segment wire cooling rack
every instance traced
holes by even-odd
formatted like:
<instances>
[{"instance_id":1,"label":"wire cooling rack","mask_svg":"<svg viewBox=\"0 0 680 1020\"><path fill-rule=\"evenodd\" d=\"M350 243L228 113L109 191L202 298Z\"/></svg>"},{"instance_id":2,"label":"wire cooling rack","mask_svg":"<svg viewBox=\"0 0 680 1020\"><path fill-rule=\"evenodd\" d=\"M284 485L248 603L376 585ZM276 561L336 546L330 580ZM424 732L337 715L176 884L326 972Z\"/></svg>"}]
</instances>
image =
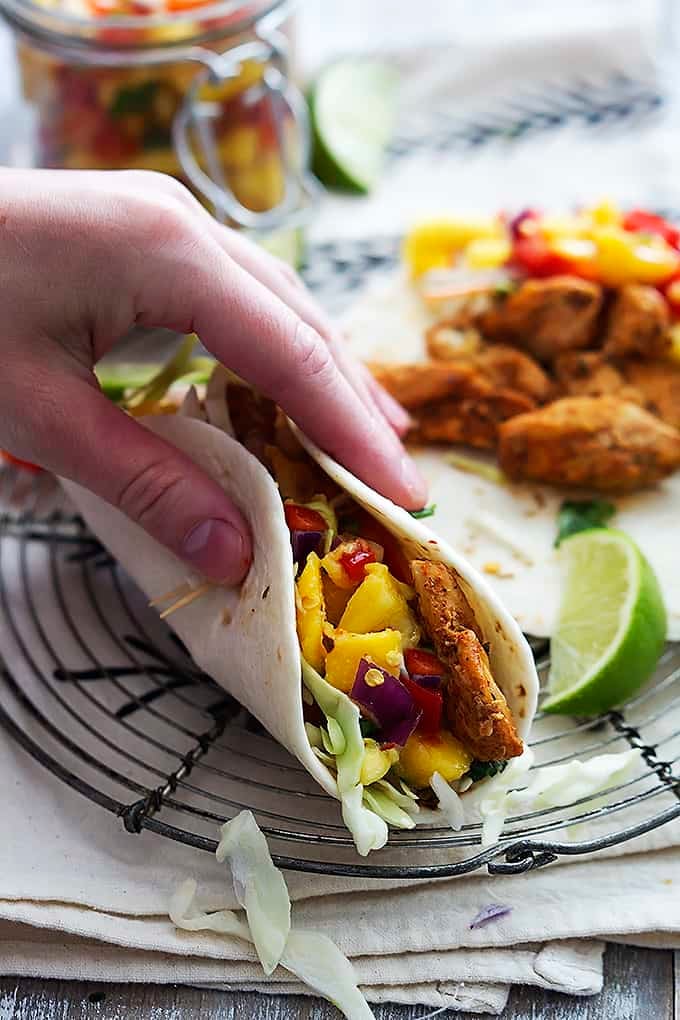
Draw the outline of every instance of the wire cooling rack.
<instances>
[{"instance_id":1,"label":"wire cooling rack","mask_svg":"<svg viewBox=\"0 0 680 1020\"><path fill-rule=\"evenodd\" d=\"M485 867L489 873L522 873L558 859L628 844L642 848L641 837L662 845L680 809L680 644L668 647L650 684L622 708L588 721L538 715L531 736L537 768L633 747L641 750L639 769L624 783L567 805L510 819L497 846L481 848L481 825L470 823L457 833L444 825L391 832L388 847L365 858L358 858L335 801L326 796L299 765L248 714L195 666L181 644L78 517L62 501L50 477L7 468L0 472L0 726L51 774L117 818L131 836L144 830L214 853L218 826L244 808L251 809L268 837L276 863L288 870L370 878L431 878L465 874ZM316 245L306 276L331 310L339 310L368 277L395 265L399 253L394 237ZM547 641L532 641L542 682L549 666Z\"/></svg>"},{"instance_id":2,"label":"wire cooling rack","mask_svg":"<svg viewBox=\"0 0 680 1020\"><path fill-rule=\"evenodd\" d=\"M667 648L653 682L621 709L587 721L538 716L531 739L539 767L633 747L641 749L639 772L597 798L583 798L563 808L539 811L509 820L500 844L481 849L479 824L468 824L458 833L443 825L390 834L388 847L364 860L356 855L335 803L228 695L195 667L184 648L76 515L60 503L51 478L6 468L0 475L0 503L7 508L0 516L0 726L54 776L116 817L131 835L145 830L214 853L218 826L244 808L251 808L269 838L277 865L293 870L375 878L430 878L461 874L485 867L489 873L521 873L568 855L578 855L614 846L651 832L680 816L680 778L675 770L680 754L680 646ZM547 641L533 645L542 679L548 666Z\"/></svg>"}]
</instances>

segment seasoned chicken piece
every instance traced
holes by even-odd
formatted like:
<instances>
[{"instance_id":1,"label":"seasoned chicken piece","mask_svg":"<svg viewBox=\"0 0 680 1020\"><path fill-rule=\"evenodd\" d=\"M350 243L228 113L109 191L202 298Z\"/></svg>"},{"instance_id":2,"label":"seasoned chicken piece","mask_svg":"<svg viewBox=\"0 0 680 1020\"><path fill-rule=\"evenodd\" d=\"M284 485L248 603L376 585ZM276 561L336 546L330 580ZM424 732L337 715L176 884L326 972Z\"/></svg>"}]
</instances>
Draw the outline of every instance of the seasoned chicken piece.
<instances>
[{"instance_id":1,"label":"seasoned chicken piece","mask_svg":"<svg viewBox=\"0 0 680 1020\"><path fill-rule=\"evenodd\" d=\"M454 395L459 396L474 395L480 378L474 365L461 361L453 361L441 362L434 361L408 364L374 363L367 365L376 379L407 411Z\"/></svg>"},{"instance_id":2,"label":"seasoned chicken piece","mask_svg":"<svg viewBox=\"0 0 680 1020\"><path fill-rule=\"evenodd\" d=\"M602 353L595 351L570 351L560 355L555 359L554 366L555 377L562 394L568 396L617 396L621 399L642 405L644 401L642 394L633 386L629 385L620 371L613 365L607 361Z\"/></svg>"},{"instance_id":3,"label":"seasoned chicken piece","mask_svg":"<svg viewBox=\"0 0 680 1020\"><path fill-rule=\"evenodd\" d=\"M473 350L467 349L461 350L460 346L446 341L445 332L432 332L445 323L431 327L426 334L427 351L433 359L444 362L453 362L467 364L479 369L487 380L498 386L518 390L540 403L546 402L553 394L553 386L548 376L540 365L526 353L508 345L500 344L487 345Z\"/></svg>"},{"instance_id":4,"label":"seasoned chicken piece","mask_svg":"<svg viewBox=\"0 0 680 1020\"><path fill-rule=\"evenodd\" d=\"M260 460L264 461L264 446L274 440L275 422L277 412L276 405L270 400L259 394L248 385L229 384L227 388L227 403L232 424L236 438Z\"/></svg>"},{"instance_id":5,"label":"seasoned chicken piece","mask_svg":"<svg viewBox=\"0 0 680 1020\"><path fill-rule=\"evenodd\" d=\"M499 424L514 416L525 413L535 407L534 401L516 391L503 389L494 389L490 384L480 381L474 396L445 399L420 409L414 416L414 423L406 438L412 443L458 443L484 449L494 448L497 444Z\"/></svg>"},{"instance_id":6,"label":"seasoned chicken piece","mask_svg":"<svg viewBox=\"0 0 680 1020\"><path fill-rule=\"evenodd\" d=\"M565 486L584 487L613 492L631 492L651 485L670 474L680 466L680 432L668 426L640 407L613 397L571 397L561 399L545 407L514 418L500 426L498 454L501 468L512 480L530 480Z\"/></svg>"},{"instance_id":7,"label":"seasoned chicken piece","mask_svg":"<svg viewBox=\"0 0 680 1020\"><path fill-rule=\"evenodd\" d=\"M629 284L620 288L611 309L605 334L603 350L608 357L624 358L631 356L656 359L664 355L670 344L669 334L670 319L668 305L665 299L654 287L638 284Z\"/></svg>"},{"instance_id":8,"label":"seasoned chicken piece","mask_svg":"<svg viewBox=\"0 0 680 1020\"><path fill-rule=\"evenodd\" d=\"M545 279L529 279L505 299L497 301L491 309L479 317L478 324L484 338L513 342L532 353L539 361L550 363L558 353L568 350L587 348L593 339L602 302L602 289L598 284L571 276L557 276Z\"/></svg>"},{"instance_id":9,"label":"seasoned chicken piece","mask_svg":"<svg viewBox=\"0 0 680 1020\"><path fill-rule=\"evenodd\" d=\"M452 569L442 564L419 560L410 563L420 613L432 638L437 655L450 673L450 678L445 694L447 718L452 732L479 761L505 760L521 754L523 750L507 701L492 676L488 657L472 610Z\"/></svg>"},{"instance_id":10,"label":"seasoned chicken piece","mask_svg":"<svg viewBox=\"0 0 680 1020\"><path fill-rule=\"evenodd\" d=\"M472 313L468 311L466 319L459 316L440 320L428 328L425 333L425 341L427 352L432 359L446 361L474 352L480 345L479 333L474 326L475 319Z\"/></svg>"},{"instance_id":11,"label":"seasoned chicken piece","mask_svg":"<svg viewBox=\"0 0 680 1020\"><path fill-rule=\"evenodd\" d=\"M488 346L471 356L471 360L491 383L498 387L513 390L525 395L540 404L550 400L554 395L554 386L543 368L529 355L515 348L501 344Z\"/></svg>"},{"instance_id":12,"label":"seasoned chicken piece","mask_svg":"<svg viewBox=\"0 0 680 1020\"><path fill-rule=\"evenodd\" d=\"M644 406L652 413L673 427L680 429L680 365L667 361L643 361L631 360L623 365L622 370L627 380L641 395Z\"/></svg>"}]
</instances>

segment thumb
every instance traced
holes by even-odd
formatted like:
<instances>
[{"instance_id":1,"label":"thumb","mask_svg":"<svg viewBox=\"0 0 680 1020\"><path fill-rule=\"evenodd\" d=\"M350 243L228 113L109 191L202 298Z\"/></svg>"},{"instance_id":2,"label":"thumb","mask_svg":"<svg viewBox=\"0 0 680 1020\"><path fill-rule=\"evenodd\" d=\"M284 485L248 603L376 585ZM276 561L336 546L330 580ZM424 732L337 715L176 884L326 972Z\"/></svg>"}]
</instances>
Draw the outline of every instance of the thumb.
<instances>
[{"instance_id":1,"label":"thumb","mask_svg":"<svg viewBox=\"0 0 680 1020\"><path fill-rule=\"evenodd\" d=\"M40 422L34 422L25 440L26 448L40 465L87 488L116 507L196 571L210 579L227 584L238 584L246 574L253 556L249 530L243 516L221 487L176 447L157 436L120 410L89 382L77 377L68 376L50 380L51 404L41 406Z\"/></svg>"}]
</instances>

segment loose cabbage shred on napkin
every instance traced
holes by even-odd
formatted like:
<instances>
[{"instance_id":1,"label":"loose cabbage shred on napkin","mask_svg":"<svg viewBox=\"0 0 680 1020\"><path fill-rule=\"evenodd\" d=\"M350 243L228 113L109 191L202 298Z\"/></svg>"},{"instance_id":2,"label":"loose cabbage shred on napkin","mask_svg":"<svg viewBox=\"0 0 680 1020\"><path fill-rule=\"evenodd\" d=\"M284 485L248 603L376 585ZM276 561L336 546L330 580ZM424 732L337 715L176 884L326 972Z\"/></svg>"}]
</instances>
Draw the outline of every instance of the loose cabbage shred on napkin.
<instances>
[{"instance_id":1,"label":"loose cabbage shred on napkin","mask_svg":"<svg viewBox=\"0 0 680 1020\"><path fill-rule=\"evenodd\" d=\"M374 1020L374 1015L358 986L351 963L331 940L322 933L291 928L291 903L283 875L274 865L265 838L250 811L244 811L223 826L216 855L218 862L229 861L236 898L246 912L247 923L240 919L237 912L225 909L208 913L199 909L195 903L197 886L193 879L187 879L172 896L169 911L170 919L177 928L189 931L208 931L237 937L253 944L266 974L270 975L279 964L337 1007L348 1020Z\"/></svg>"}]
</instances>

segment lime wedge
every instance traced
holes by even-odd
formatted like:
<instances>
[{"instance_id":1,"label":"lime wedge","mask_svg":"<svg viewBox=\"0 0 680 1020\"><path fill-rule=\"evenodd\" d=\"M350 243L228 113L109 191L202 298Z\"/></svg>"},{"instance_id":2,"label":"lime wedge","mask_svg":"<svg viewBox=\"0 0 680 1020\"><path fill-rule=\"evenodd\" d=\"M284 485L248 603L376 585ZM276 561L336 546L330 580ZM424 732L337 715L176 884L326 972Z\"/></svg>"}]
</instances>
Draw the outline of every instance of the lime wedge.
<instances>
[{"instance_id":1,"label":"lime wedge","mask_svg":"<svg viewBox=\"0 0 680 1020\"><path fill-rule=\"evenodd\" d=\"M269 252L286 262L294 269L299 269L304 262L305 240L304 230L298 227L279 231L268 235L253 235L253 239Z\"/></svg>"},{"instance_id":2,"label":"lime wedge","mask_svg":"<svg viewBox=\"0 0 680 1020\"><path fill-rule=\"evenodd\" d=\"M391 137L395 117L398 76L394 70L385 64L369 60L356 59L338 61L322 71L310 95L310 108L314 145L313 170L325 185L366 194L376 185L382 169L384 150Z\"/></svg>"},{"instance_id":3,"label":"lime wedge","mask_svg":"<svg viewBox=\"0 0 680 1020\"><path fill-rule=\"evenodd\" d=\"M551 644L551 668L548 683L548 696L541 706L547 712L583 715L595 715L622 703L643 685L653 672L664 646L667 626L666 612L658 582L649 564L637 546L628 536L614 529L595 529L576 534L562 542L559 553L566 559L567 577L556 629Z\"/></svg>"}]
</instances>

